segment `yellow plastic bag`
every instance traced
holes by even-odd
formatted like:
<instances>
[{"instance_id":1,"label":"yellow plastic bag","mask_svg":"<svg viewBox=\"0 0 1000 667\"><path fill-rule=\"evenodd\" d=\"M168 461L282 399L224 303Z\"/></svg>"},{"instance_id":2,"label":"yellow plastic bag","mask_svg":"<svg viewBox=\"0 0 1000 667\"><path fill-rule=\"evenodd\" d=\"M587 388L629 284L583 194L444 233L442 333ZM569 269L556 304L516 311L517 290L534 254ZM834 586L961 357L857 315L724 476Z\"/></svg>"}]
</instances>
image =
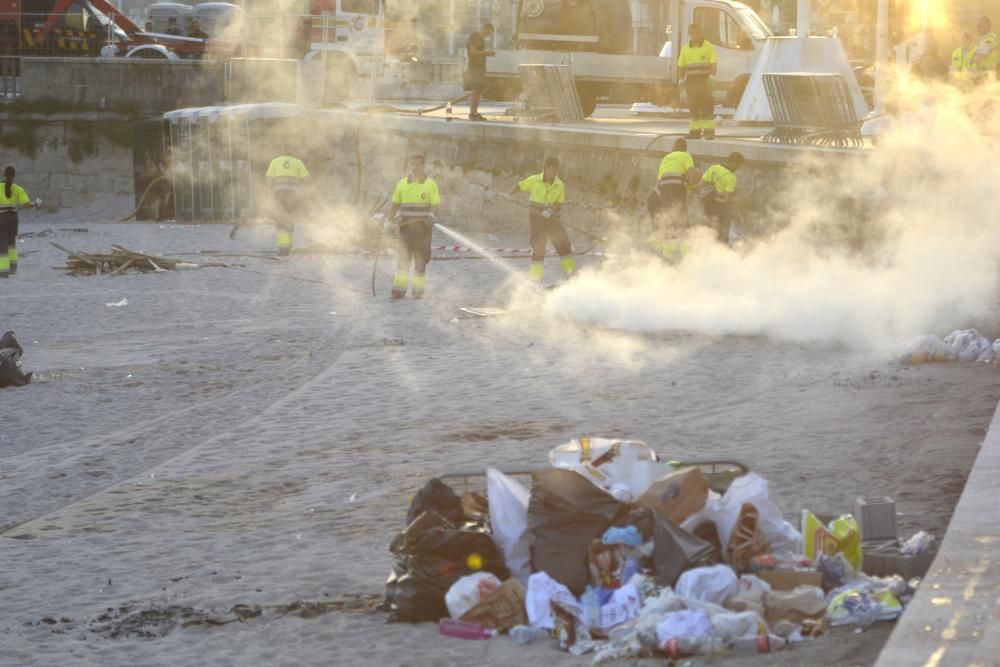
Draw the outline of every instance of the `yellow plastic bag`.
<instances>
[{"instance_id":1,"label":"yellow plastic bag","mask_svg":"<svg viewBox=\"0 0 1000 667\"><path fill-rule=\"evenodd\" d=\"M832 522L828 527L823 525L815 515L807 510L803 510L802 517L802 529L804 549L804 555L811 560L816 560L822 555L832 556L841 553L856 571L860 570L863 558L859 529L856 519L851 515L844 515Z\"/></svg>"}]
</instances>

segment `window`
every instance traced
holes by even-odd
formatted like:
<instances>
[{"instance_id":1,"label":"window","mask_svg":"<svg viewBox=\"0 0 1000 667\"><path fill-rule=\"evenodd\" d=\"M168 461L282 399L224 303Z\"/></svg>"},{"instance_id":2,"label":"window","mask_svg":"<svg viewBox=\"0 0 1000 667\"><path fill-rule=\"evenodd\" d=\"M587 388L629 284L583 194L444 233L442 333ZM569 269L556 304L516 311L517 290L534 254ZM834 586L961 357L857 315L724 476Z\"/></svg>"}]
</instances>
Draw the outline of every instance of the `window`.
<instances>
[{"instance_id":1,"label":"window","mask_svg":"<svg viewBox=\"0 0 1000 667\"><path fill-rule=\"evenodd\" d=\"M341 11L345 13L368 14L373 15L378 14L378 8L379 0L341 0Z\"/></svg>"},{"instance_id":2,"label":"window","mask_svg":"<svg viewBox=\"0 0 1000 667\"><path fill-rule=\"evenodd\" d=\"M707 40L713 44L722 48L738 50L753 50L753 43L746 31L732 17L721 10L709 8L695 8L694 23L701 27Z\"/></svg>"}]
</instances>

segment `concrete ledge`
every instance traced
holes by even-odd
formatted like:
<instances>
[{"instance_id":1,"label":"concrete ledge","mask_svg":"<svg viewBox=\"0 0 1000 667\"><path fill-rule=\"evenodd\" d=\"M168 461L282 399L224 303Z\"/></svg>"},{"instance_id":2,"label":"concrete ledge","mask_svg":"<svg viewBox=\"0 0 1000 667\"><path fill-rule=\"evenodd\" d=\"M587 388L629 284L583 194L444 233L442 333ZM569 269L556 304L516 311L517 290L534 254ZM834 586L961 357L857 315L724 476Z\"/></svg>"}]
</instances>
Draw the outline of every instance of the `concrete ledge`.
<instances>
[{"instance_id":1,"label":"concrete ledge","mask_svg":"<svg viewBox=\"0 0 1000 667\"><path fill-rule=\"evenodd\" d=\"M1000 665L1000 506L997 486L1000 481L1000 406L998 408L933 565L914 599L897 624L875 667L928 667ZM925 492L933 495L934 489L927 488Z\"/></svg>"},{"instance_id":2,"label":"concrete ledge","mask_svg":"<svg viewBox=\"0 0 1000 667\"><path fill-rule=\"evenodd\" d=\"M681 136L683 132L667 135L654 142L659 135L653 132L613 129L599 122L586 122L575 124L552 124L501 122L476 122L457 119L447 123L444 118L387 113L369 115L364 121L363 129L381 128L407 135L430 135L441 138L470 139L487 142L512 142L572 146L576 148L594 148L630 152L642 155L648 153L663 154L674 136ZM701 158L722 159L735 150L741 151L750 163L783 165L805 156L834 155L841 157L856 157L870 154L869 150L766 144L755 138L746 138L753 131L748 128L736 128L739 137L721 135L714 141L694 140L689 142L690 151ZM319 110L314 113L360 122L360 112L345 110ZM760 129L760 135L766 134L767 129Z\"/></svg>"}]
</instances>

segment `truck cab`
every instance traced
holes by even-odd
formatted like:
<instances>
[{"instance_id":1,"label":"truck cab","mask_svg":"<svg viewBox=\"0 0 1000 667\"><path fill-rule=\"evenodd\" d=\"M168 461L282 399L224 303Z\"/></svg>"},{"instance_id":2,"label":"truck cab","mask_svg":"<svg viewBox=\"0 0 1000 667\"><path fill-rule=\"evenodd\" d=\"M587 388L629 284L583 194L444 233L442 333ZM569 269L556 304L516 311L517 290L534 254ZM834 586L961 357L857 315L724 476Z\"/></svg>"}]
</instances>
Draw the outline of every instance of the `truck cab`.
<instances>
[{"instance_id":1,"label":"truck cab","mask_svg":"<svg viewBox=\"0 0 1000 667\"><path fill-rule=\"evenodd\" d=\"M717 47L719 62L714 88L719 101L735 105L743 92L763 43L772 33L766 25L747 5L735 0L580 0L571 3L560 0L519 0L515 49L501 50L487 61L487 95L496 99L510 99L520 91L518 66L522 64L565 64L571 68L585 113L589 116L599 100L621 103L649 101L662 105L677 103L679 96L676 64L681 45L688 40L688 27L695 22L702 27L707 39Z\"/></svg>"}]
</instances>

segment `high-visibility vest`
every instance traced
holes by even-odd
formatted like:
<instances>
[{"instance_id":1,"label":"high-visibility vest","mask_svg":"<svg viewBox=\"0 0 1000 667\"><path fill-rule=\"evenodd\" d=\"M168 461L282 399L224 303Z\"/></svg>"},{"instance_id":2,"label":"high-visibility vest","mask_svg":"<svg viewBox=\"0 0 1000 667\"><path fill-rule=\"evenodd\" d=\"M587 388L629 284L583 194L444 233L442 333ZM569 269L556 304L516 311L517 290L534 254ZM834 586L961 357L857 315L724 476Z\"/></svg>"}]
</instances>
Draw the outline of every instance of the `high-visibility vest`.
<instances>
[{"instance_id":1,"label":"high-visibility vest","mask_svg":"<svg viewBox=\"0 0 1000 667\"><path fill-rule=\"evenodd\" d=\"M267 171L266 175L273 179L272 183L274 191L295 191L301 187L303 179L310 175L303 162L297 158L287 155L283 155L272 160Z\"/></svg>"},{"instance_id":2,"label":"high-visibility vest","mask_svg":"<svg viewBox=\"0 0 1000 667\"><path fill-rule=\"evenodd\" d=\"M404 219L415 219L427 217L434 207L440 204L440 196L438 187L435 181L428 177L421 181L411 181L409 177L405 177L398 182L391 201L400 206L400 216Z\"/></svg>"},{"instance_id":3,"label":"high-visibility vest","mask_svg":"<svg viewBox=\"0 0 1000 667\"><path fill-rule=\"evenodd\" d=\"M544 172L530 176L518 183L520 191L529 192L529 200L533 208L546 208L554 204L563 204L565 200L565 187L563 181L557 177L550 183L545 181Z\"/></svg>"},{"instance_id":4,"label":"high-visibility vest","mask_svg":"<svg viewBox=\"0 0 1000 667\"><path fill-rule=\"evenodd\" d=\"M685 68L687 77L704 78L711 76L711 67L718 64L718 58L714 45L707 40L703 40L701 46L695 46L690 42L682 48L677 66Z\"/></svg>"},{"instance_id":5,"label":"high-visibility vest","mask_svg":"<svg viewBox=\"0 0 1000 667\"><path fill-rule=\"evenodd\" d=\"M673 151L665 156L660 164L657 177L659 182L663 184L674 184L683 185L685 176L689 171L695 167L694 159L688 152L682 151Z\"/></svg>"},{"instance_id":6,"label":"high-visibility vest","mask_svg":"<svg viewBox=\"0 0 1000 667\"><path fill-rule=\"evenodd\" d=\"M973 65L973 60L976 50L970 47L967 52L961 47L955 49L952 55L950 69L953 81L965 81L971 76L971 72Z\"/></svg>"},{"instance_id":7,"label":"high-visibility vest","mask_svg":"<svg viewBox=\"0 0 1000 667\"><path fill-rule=\"evenodd\" d=\"M705 173L702 180L705 185L711 185L715 188L708 194L713 194L717 200L722 201L722 195L735 193L737 182L737 176L725 166L720 164L716 164L709 168Z\"/></svg>"},{"instance_id":8,"label":"high-visibility vest","mask_svg":"<svg viewBox=\"0 0 1000 667\"><path fill-rule=\"evenodd\" d=\"M991 72L995 72L1000 59L1000 39L993 31L983 37L977 52L985 47L989 46L989 52L987 56L977 62L973 61L973 76L978 78Z\"/></svg>"}]
</instances>

